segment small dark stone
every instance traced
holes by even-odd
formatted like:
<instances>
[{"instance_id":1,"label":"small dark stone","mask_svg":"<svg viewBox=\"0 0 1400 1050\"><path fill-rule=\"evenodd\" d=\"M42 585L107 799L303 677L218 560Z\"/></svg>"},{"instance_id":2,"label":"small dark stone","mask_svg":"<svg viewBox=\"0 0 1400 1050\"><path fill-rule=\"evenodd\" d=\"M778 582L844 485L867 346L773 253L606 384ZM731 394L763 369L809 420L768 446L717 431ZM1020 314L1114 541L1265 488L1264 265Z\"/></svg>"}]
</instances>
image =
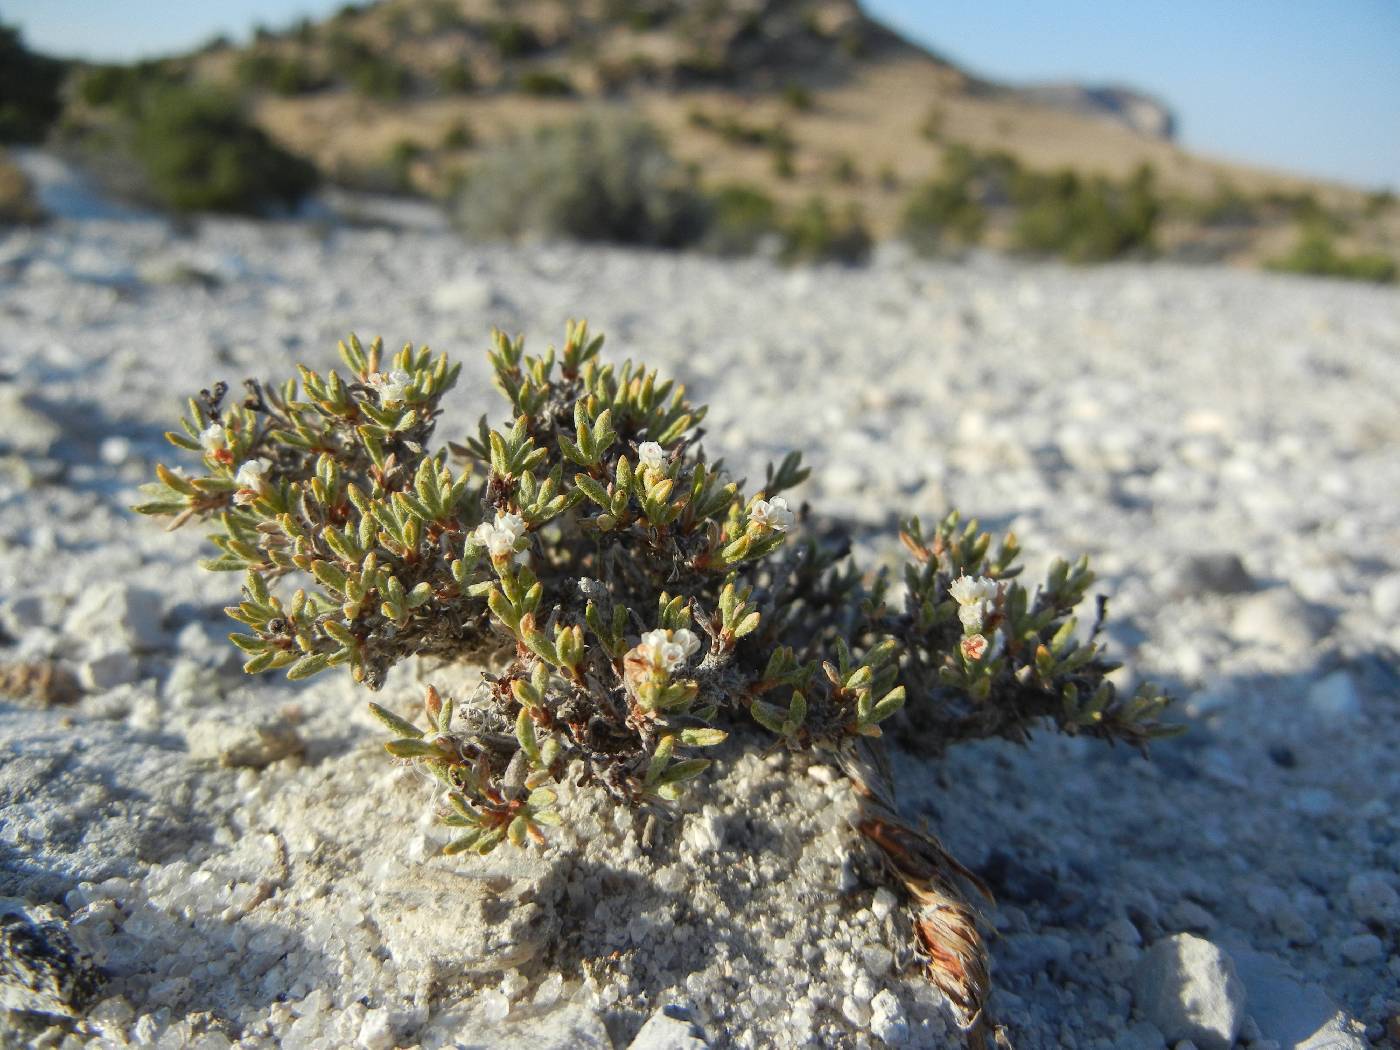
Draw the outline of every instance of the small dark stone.
<instances>
[{"instance_id":1,"label":"small dark stone","mask_svg":"<svg viewBox=\"0 0 1400 1050\"><path fill-rule=\"evenodd\" d=\"M1256 588L1256 582L1244 566L1237 554L1226 552L1208 552L1184 558L1174 569L1174 591L1179 595L1202 594L1237 594L1250 592Z\"/></svg>"},{"instance_id":2,"label":"small dark stone","mask_svg":"<svg viewBox=\"0 0 1400 1050\"><path fill-rule=\"evenodd\" d=\"M1292 749L1283 745L1275 745L1268 749L1269 758L1278 766L1285 769L1294 769L1297 764L1297 757Z\"/></svg>"},{"instance_id":3,"label":"small dark stone","mask_svg":"<svg viewBox=\"0 0 1400 1050\"><path fill-rule=\"evenodd\" d=\"M57 922L33 924L22 914L11 912L0 917L0 1004L14 1010L62 1016L79 1016L96 1001L104 981L101 971L74 946L62 924Z\"/></svg>"}]
</instances>

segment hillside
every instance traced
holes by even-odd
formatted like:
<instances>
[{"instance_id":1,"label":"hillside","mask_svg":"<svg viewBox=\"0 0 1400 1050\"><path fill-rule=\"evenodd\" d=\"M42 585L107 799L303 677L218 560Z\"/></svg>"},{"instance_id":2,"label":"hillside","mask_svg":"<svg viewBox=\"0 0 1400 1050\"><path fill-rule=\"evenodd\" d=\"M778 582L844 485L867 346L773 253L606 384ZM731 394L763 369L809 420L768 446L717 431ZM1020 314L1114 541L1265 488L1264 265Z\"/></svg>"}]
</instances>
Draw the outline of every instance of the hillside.
<instances>
[{"instance_id":1,"label":"hillside","mask_svg":"<svg viewBox=\"0 0 1400 1050\"><path fill-rule=\"evenodd\" d=\"M1396 255L1400 248L1400 211L1358 189L1221 162L1190 153L1171 141L1172 115L1163 105L1127 88L1055 84L1020 90L977 78L869 18L854 0L518 0L383 0L279 30L261 30L246 48L220 43L163 64L197 80L227 85L246 98L259 124L277 140L344 184L445 196L470 172L482 153L503 140L600 106L633 106L665 132L675 153L710 187L738 183L758 188L785 207L819 196L839 210L857 205L875 235L893 234L911 191L937 174L946 152L955 145L1008 154L1027 169L1123 179L1147 164L1164 203L1157 246L1182 258L1258 261L1290 247L1299 219L1322 214L1341 245ZM984 239L994 248L1007 244L1006 222L991 222Z\"/></svg>"}]
</instances>

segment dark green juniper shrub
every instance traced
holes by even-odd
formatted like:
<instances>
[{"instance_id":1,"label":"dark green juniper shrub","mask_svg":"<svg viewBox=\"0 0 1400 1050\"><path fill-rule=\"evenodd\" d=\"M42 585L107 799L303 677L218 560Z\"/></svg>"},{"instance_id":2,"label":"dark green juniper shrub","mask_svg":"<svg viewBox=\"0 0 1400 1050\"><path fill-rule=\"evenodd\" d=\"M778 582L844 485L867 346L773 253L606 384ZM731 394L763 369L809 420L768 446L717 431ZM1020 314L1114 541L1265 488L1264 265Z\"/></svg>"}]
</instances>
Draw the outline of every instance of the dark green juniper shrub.
<instances>
[{"instance_id":1,"label":"dark green juniper shrub","mask_svg":"<svg viewBox=\"0 0 1400 1050\"><path fill-rule=\"evenodd\" d=\"M67 70L64 62L31 51L25 46L18 30L0 23L0 142L35 142L41 140L62 111L60 89Z\"/></svg>"},{"instance_id":2,"label":"dark green juniper shrub","mask_svg":"<svg viewBox=\"0 0 1400 1050\"><path fill-rule=\"evenodd\" d=\"M445 852L484 852L545 840L560 786L588 786L615 803L641 811L649 834L686 791L701 790L708 749L746 721L764 727L779 747L830 754L850 778L860 804L856 827L911 896L913 935L933 979L979 1033L987 984L985 951L959 881L979 885L932 837L900 818L880 745L886 732L917 753L935 755L960 740L994 736L1022 740L1038 725L1138 746L1171 730L1157 719L1168 701L1149 686L1122 697L1104 677L1114 668L1097 645L1103 601L1086 638L1073 617L1094 579L1086 564L1057 563L1037 588L1021 585L1014 536L998 543L953 513L929 528L912 519L901 532L910 557L898 586L886 570L865 577L849 562L849 539L815 528L781 496L808 475L793 452L750 492L698 443L705 410L644 365L602 363L599 339L571 324L562 351L528 356L521 341L496 333L489 358L510 408L503 423L433 447L440 402L461 367L409 345L387 360L380 345L341 344L345 373L309 371L273 390L249 380L245 398L230 404L224 384L201 394L170 441L190 456L189 474L160 466L140 512L208 526L218 553L204 567L244 574L242 599L229 609L249 673L279 670L298 680L338 666L374 690L401 660L472 661L488 669L474 695L452 698L429 686L423 716L411 720L370 705L392 736L387 752L432 774L448 792L442 819L460 832Z\"/></svg>"},{"instance_id":3,"label":"dark green juniper shrub","mask_svg":"<svg viewBox=\"0 0 1400 1050\"><path fill-rule=\"evenodd\" d=\"M315 187L318 180L314 167L276 144L245 118L237 101L213 89L161 84L143 89L131 103L130 149L145 173L150 193L163 205L177 211L214 211L256 213L272 205L290 206Z\"/></svg>"}]
</instances>

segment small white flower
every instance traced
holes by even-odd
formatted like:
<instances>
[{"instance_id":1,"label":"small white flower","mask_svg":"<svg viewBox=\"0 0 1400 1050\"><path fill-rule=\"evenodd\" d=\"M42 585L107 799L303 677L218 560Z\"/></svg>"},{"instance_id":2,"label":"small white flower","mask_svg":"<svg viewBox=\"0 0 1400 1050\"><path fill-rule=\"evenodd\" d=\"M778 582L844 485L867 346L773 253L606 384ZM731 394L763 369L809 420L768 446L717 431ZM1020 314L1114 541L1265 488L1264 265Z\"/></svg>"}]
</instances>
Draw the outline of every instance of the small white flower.
<instances>
[{"instance_id":1,"label":"small white flower","mask_svg":"<svg viewBox=\"0 0 1400 1050\"><path fill-rule=\"evenodd\" d=\"M686 629L671 631L659 629L644 633L634 651L639 653L655 672L671 673L684 665L690 656L699 649L700 643L694 633Z\"/></svg>"},{"instance_id":2,"label":"small white flower","mask_svg":"<svg viewBox=\"0 0 1400 1050\"><path fill-rule=\"evenodd\" d=\"M377 372L372 374L369 379L370 384L379 392L381 404L393 404L403 402L413 381L413 377L407 372L400 370L394 370L386 374Z\"/></svg>"},{"instance_id":3,"label":"small white flower","mask_svg":"<svg viewBox=\"0 0 1400 1050\"><path fill-rule=\"evenodd\" d=\"M216 453L227 448L227 436L224 426L217 422L212 422L201 432L200 441L206 453Z\"/></svg>"},{"instance_id":4,"label":"small white flower","mask_svg":"<svg viewBox=\"0 0 1400 1050\"><path fill-rule=\"evenodd\" d=\"M795 522L795 515L788 507L786 500L782 497L776 497L770 501L762 499L757 500L750 509L750 519L761 526L780 532L787 532Z\"/></svg>"},{"instance_id":5,"label":"small white flower","mask_svg":"<svg viewBox=\"0 0 1400 1050\"><path fill-rule=\"evenodd\" d=\"M493 522L481 522L472 533L476 543L486 548L493 559L506 557L515 553L515 544L525 532L525 524L521 516L508 512L498 512Z\"/></svg>"},{"instance_id":6,"label":"small white flower","mask_svg":"<svg viewBox=\"0 0 1400 1050\"><path fill-rule=\"evenodd\" d=\"M265 489L267 482L265 475L272 465L265 459L246 460L240 467L234 479L238 489L234 496L235 504L246 505L253 502Z\"/></svg>"},{"instance_id":7,"label":"small white flower","mask_svg":"<svg viewBox=\"0 0 1400 1050\"><path fill-rule=\"evenodd\" d=\"M994 600L997 593L997 583L987 577L974 577L962 576L952 582L949 589L950 596L961 605L969 606Z\"/></svg>"},{"instance_id":8,"label":"small white flower","mask_svg":"<svg viewBox=\"0 0 1400 1050\"><path fill-rule=\"evenodd\" d=\"M260 491L266 482L265 476L271 465L269 461L262 458L245 461L240 467L234 479L239 488L255 491Z\"/></svg>"},{"instance_id":9,"label":"small white flower","mask_svg":"<svg viewBox=\"0 0 1400 1050\"><path fill-rule=\"evenodd\" d=\"M638 453L640 465L658 471L664 471L666 462L666 455L662 446L654 441L645 441L638 446Z\"/></svg>"},{"instance_id":10,"label":"small white flower","mask_svg":"<svg viewBox=\"0 0 1400 1050\"><path fill-rule=\"evenodd\" d=\"M959 618L964 629L971 631L980 631L984 622L987 607L985 603L979 603L960 606L958 612Z\"/></svg>"},{"instance_id":11,"label":"small white flower","mask_svg":"<svg viewBox=\"0 0 1400 1050\"><path fill-rule=\"evenodd\" d=\"M512 544L526 533L526 524L520 516L511 512L498 512L495 519L495 527L509 536Z\"/></svg>"},{"instance_id":12,"label":"small white flower","mask_svg":"<svg viewBox=\"0 0 1400 1050\"><path fill-rule=\"evenodd\" d=\"M672 641L681 646L687 660L700 650L701 644L700 640L696 634L687 628L676 629L672 634Z\"/></svg>"}]
</instances>

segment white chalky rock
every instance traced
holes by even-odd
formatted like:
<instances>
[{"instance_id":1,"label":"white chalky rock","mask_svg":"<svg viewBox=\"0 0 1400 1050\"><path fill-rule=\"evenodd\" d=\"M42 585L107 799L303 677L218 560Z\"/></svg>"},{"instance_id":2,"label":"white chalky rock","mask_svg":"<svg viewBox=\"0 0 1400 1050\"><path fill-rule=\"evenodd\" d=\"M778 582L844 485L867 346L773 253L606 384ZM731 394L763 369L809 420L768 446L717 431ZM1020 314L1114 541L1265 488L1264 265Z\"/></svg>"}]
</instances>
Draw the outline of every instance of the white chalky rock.
<instances>
[{"instance_id":1,"label":"white chalky rock","mask_svg":"<svg viewBox=\"0 0 1400 1050\"><path fill-rule=\"evenodd\" d=\"M684 1010L674 1007L665 1007L656 1011L642 1027L628 1046L628 1050L706 1050L708 1044L700 1031L691 1021Z\"/></svg>"},{"instance_id":2,"label":"white chalky rock","mask_svg":"<svg viewBox=\"0 0 1400 1050\"><path fill-rule=\"evenodd\" d=\"M910 1028L901 1003L897 996L888 989L882 989L871 1001L871 1014L870 1027L873 1034L892 1047L904 1046L910 1039Z\"/></svg>"},{"instance_id":3,"label":"white chalky rock","mask_svg":"<svg viewBox=\"0 0 1400 1050\"><path fill-rule=\"evenodd\" d=\"M96 640L113 640L114 634L131 647L142 651L161 648L166 643L166 633L161 625L162 608L159 594L114 580L86 587L68 614L65 624L65 633L84 643Z\"/></svg>"},{"instance_id":4,"label":"white chalky rock","mask_svg":"<svg viewBox=\"0 0 1400 1050\"><path fill-rule=\"evenodd\" d=\"M1232 621L1233 632L1240 641L1286 652L1295 656L1304 656L1325 630L1321 617L1289 588L1276 587L1248 596L1240 601Z\"/></svg>"},{"instance_id":5,"label":"white chalky rock","mask_svg":"<svg viewBox=\"0 0 1400 1050\"><path fill-rule=\"evenodd\" d=\"M1134 997L1140 1011L1171 1041L1190 1039L1204 1050L1230 1050L1244 1020L1245 991L1230 957L1212 942L1189 934L1180 934L1158 941L1144 955L1136 968L1133 985Z\"/></svg>"}]
</instances>

